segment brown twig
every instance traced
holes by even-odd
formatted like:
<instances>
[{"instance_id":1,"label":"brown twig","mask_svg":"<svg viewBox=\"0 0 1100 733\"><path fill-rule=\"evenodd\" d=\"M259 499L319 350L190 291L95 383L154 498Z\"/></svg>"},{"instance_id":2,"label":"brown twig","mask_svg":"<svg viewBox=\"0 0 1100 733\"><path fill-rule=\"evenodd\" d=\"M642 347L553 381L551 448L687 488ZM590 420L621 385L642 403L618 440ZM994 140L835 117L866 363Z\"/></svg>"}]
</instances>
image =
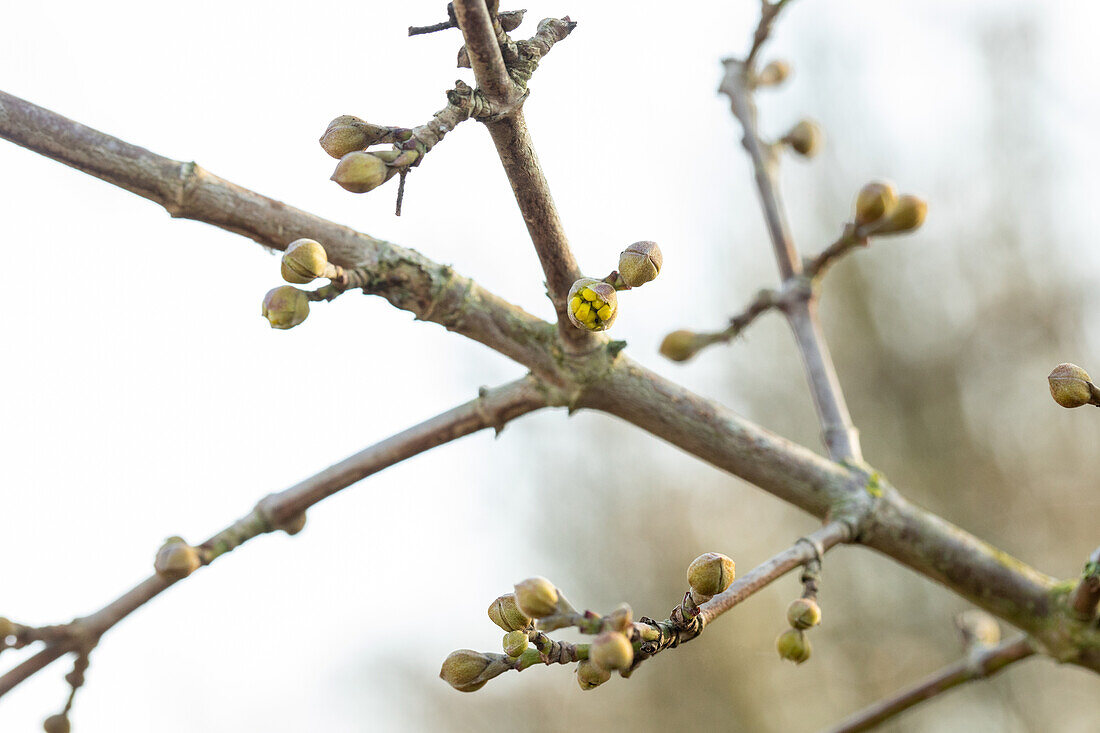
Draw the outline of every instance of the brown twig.
<instances>
[{"instance_id":1,"label":"brown twig","mask_svg":"<svg viewBox=\"0 0 1100 733\"><path fill-rule=\"evenodd\" d=\"M829 730L829 733L852 733L869 730L912 707L969 681L987 678L1014 663L1032 656L1036 652L1027 637L1021 637L993 647L977 648L967 657L945 667L912 687L902 691L891 697L878 702L855 714Z\"/></svg>"},{"instance_id":2,"label":"brown twig","mask_svg":"<svg viewBox=\"0 0 1100 733\"><path fill-rule=\"evenodd\" d=\"M1090 555L1084 571L1072 598L1071 604L1078 618L1084 621L1090 621L1096 617L1100 600L1100 548L1098 548Z\"/></svg>"}]
</instances>

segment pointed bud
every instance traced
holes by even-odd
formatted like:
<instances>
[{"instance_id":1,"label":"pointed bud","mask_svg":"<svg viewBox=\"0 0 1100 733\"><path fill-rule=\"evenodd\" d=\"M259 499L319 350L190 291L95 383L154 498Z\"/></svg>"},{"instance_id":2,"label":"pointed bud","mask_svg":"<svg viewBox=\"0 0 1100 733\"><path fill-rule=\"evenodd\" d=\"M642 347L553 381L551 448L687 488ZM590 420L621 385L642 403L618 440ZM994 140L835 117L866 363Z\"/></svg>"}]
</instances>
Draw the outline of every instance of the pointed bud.
<instances>
[{"instance_id":1,"label":"pointed bud","mask_svg":"<svg viewBox=\"0 0 1100 733\"><path fill-rule=\"evenodd\" d=\"M871 182L864 186L858 193L855 206L856 210L855 220L856 224L861 225L879 221L894 207L897 201L897 195L893 186L885 182Z\"/></svg>"},{"instance_id":2,"label":"pointed bud","mask_svg":"<svg viewBox=\"0 0 1100 733\"><path fill-rule=\"evenodd\" d=\"M264 298L262 308L262 315L267 318L272 328L281 329L288 329L298 325L306 319L309 313L309 303L307 294L303 291L290 286L280 286L269 291Z\"/></svg>"},{"instance_id":3,"label":"pointed bud","mask_svg":"<svg viewBox=\"0 0 1100 733\"><path fill-rule=\"evenodd\" d=\"M559 598L558 590L550 581L542 577L534 577L525 580L515 586L515 598L520 611L525 615L532 618L542 618L554 614L557 609Z\"/></svg>"},{"instance_id":4,"label":"pointed bud","mask_svg":"<svg viewBox=\"0 0 1100 733\"><path fill-rule=\"evenodd\" d=\"M591 278L581 278L574 283L568 294L567 311L570 320L574 326L592 331L603 331L610 327L617 317L617 295L613 286L603 281Z\"/></svg>"},{"instance_id":5,"label":"pointed bud","mask_svg":"<svg viewBox=\"0 0 1100 733\"><path fill-rule=\"evenodd\" d=\"M757 75L757 86L772 86L779 85L788 78L790 71L790 67L787 62L780 60L773 60L764 67Z\"/></svg>"},{"instance_id":6,"label":"pointed bud","mask_svg":"<svg viewBox=\"0 0 1100 733\"><path fill-rule=\"evenodd\" d=\"M527 634L523 631L517 630L506 633L503 637L502 644L504 652L510 657L518 657L529 647L529 640Z\"/></svg>"},{"instance_id":7,"label":"pointed bud","mask_svg":"<svg viewBox=\"0 0 1100 733\"><path fill-rule=\"evenodd\" d=\"M515 594L507 594L499 597L488 607L488 616L496 625L506 631L524 630L529 626L533 621L520 610Z\"/></svg>"},{"instance_id":8,"label":"pointed bud","mask_svg":"<svg viewBox=\"0 0 1100 733\"><path fill-rule=\"evenodd\" d=\"M898 233L915 230L921 226L926 216L927 210L927 203L918 197L911 195L904 195L899 197L895 205L880 226L873 229L875 235Z\"/></svg>"},{"instance_id":9,"label":"pointed bud","mask_svg":"<svg viewBox=\"0 0 1100 733\"><path fill-rule=\"evenodd\" d=\"M1076 408L1095 401L1096 388L1091 382L1089 375L1079 366L1069 363L1061 363L1048 376L1048 381L1050 392L1055 402L1066 408Z\"/></svg>"},{"instance_id":10,"label":"pointed bud","mask_svg":"<svg viewBox=\"0 0 1100 733\"><path fill-rule=\"evenodd\" d=\"M582 690L590 690L606 682L610 679L610 672L594 664L589 659L579 661L576 670L577 680L579 685Z\"/></svg>"},{"instance_id":11,"label":"pointed bud","mask_svg":"<svg viewBox=\"0 0 1100 733\"><path fill-rule=\"evenodd\" d=\"M463 649L452 652L443 663L441 668L440 677L457 690L464 692L472 692L481 688L491 679L504 671L507 667L497 669L500 665L494 656L467 649Z\"/></svg>"},{"instance_id":12,"label":"pointed bud","mask_svg":"<svg viewBox=\"0 0 1100 733\"><path fill-rule=\"evenodd\" d=\"M731 584L735 576L735 562L727 556L717 553L706 553L696 558L689 566L687 573L687 580L693 591L701 595L712 596L722 592Z\"/></svg>"},{"instance_id":13,"label":"pointed bud","mask_svg":"<svg viewBox=\"0 0 1100 733\"><path fill-rule=\"evenodd\" d=\"M624 634L613 631L605 631L596 636L589 649L589 660L598 667L608 671L629 669L633 663L634 653L633 646Z\"/></svg>"},{"instance_id":14,"label":"pointed bud","mask_svg":"<svg viewBox=\"0 0 1100 733\"><path fill-rule=\"evenodd\" d=\"M667 335L662 342L659 350L662 355L671 360L681 362L691 358L709 342L690 330L677 330Z\"/></svg>"},{"instance_id":15,"label":"pointed bud","mask_svg":"<svg viewBox=\"0 0 1100 733\"><path fill-rule=\"evenodd\" d=\"M522 9L513 11L503 11L498 14L498 19L503 30L509 33L519 27L523 20L526 10Z\"/></svg>"},{"instance_id":16,"label":"pointed bud","mask_svg":"<svg viewBox=\"0 0 1100 733\"><path fill-rule=\"evenodd\" d=\"M373 153L359 152L349 152L341 158L331 178L346 190L355 193L366 193L383 184L395 173L396 169L388 167L382 157Z\"/></svg>"},{"instance_id":17,"label":"pointed bud","mask_svg":"<svg viewBox=\"0 0 1100 733\"><path fill-rule=\"evenodd\" d=\"M776 649L781 658L801 664L811 657L811 646L809 641L802 630L791 628L780 634L776 641Z\"/></svg>"},{"instance_id":18,"label":"pointed bud","mask_svg":"<svg viewBox=\"0 0 1100 733\"><path fill-rule=\"evenodd\" d=\"M649 241L642 241L629 245L620 255L618 269L619 275L626 284L631 287L638 287L655 279L658 275L663 264L663 255L657 243Z\"/></svg>"},{"instance_id":19,"label":"pointed bud","mask_svg":"<svg viewBox=\"0 0 1100 733\"><path fill-rule=\"evenodd\" d=\"M787 609L787 619L791 627L795 629L808 629L820 623L821 619L821 609L814 599L806 598L799 598L792 602Z\"/></svg>"},{"instance_id":20,"label":"pointed bud","mask_svg":"<svg viewBox=\"0 0 1100 733\"><path fill-rule=\"evenodd\" d=\"M43 724L43 730L47 733L70 733L71 725L69 720L66 714L55 714L46 718Z\"/></svg>"},{"instance_id":21,"label":"pointed bud","mask_svg":"<svg viewBox=\"0 0 1100 733\"><path fill-rule=\"evenodd\" d=\"M325 250L321 244L311 239L304 238L293 241L287 248L282 257L281 264L281 275L287 282L297 284L307 284L317 278L324 277L330 271L330 267Z\"/></svg>"},{"instance_id":22,"label":"pointed bud","mask_svg":"<svg viewBox=\"0 0 1100 733\"><path fill-rule=\"evenodd\" d=\"M173 581L182 579L190 575L202 565L201 560L196 550L179 537L170 537L158 552L154 563L155 573L166 580Z\"/></svg>"},{"instance_id":23,"label":"pointed bud","mask_svg":"<svg viewBox=\"0 0 1100 733\"><path fill-rule=\"evenodd\" d=\"M336 118L332 121L319 141L321 146L330 156L339 159L351 152L364 150L368 147L382 140L390 131L386 128L368 123L355 116L345 115Z\"/></svg>"},{"instance_id":24,"label":"pointed bud","mask_svg":"<svg viewBox=\"0 0 1100 733\"><path fill-rule=\"evenodd\" d=\"M462 45L459 50L457 56L457 68L472 68L467 49L465 45Z\"/></svg>"},{"instance_id":25,"label":"pointed bud","mask_svg":"<svg viewBox=\"0 0 1100 733\"><path fill-rule=\"evenodd\" d=\"M818 152L822 144L822 132L817 124L809 120L802 120L785 135L783 139L793 150L804 157L811 158Z\"/></svg>"},{"instance_id":26,"label":"pointed bud","mask_svg":"<svg viewBox=\"0 0 1100 733\"><path fill-rule=\"evenodd\" d=\"M624 633L630 629L633 623L632 610L630 606L624 603L604 618L604 626L606 629Z\"/></svg>"}]
</instances>

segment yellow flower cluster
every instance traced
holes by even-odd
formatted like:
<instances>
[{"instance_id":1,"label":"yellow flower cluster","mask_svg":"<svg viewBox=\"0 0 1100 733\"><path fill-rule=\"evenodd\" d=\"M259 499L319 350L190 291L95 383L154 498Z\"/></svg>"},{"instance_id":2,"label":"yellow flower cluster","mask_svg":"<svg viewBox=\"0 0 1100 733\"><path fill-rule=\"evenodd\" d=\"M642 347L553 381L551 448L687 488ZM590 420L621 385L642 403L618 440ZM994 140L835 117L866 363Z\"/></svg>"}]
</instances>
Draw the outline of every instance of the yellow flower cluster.
<instances>
[{"instance_id":1,"label":"yellow flower cluster","mask_svg":"<svg viewBox=\"0 0 1100 733\"><path fill-rule=\"evenodd\" d=\"M569 296L569 319L578 327L594 331L603 331L611 325L617 314L617 298L614 288L608 283L591 278L582 278L572 286Z\"/></svg>"}]
</instances>

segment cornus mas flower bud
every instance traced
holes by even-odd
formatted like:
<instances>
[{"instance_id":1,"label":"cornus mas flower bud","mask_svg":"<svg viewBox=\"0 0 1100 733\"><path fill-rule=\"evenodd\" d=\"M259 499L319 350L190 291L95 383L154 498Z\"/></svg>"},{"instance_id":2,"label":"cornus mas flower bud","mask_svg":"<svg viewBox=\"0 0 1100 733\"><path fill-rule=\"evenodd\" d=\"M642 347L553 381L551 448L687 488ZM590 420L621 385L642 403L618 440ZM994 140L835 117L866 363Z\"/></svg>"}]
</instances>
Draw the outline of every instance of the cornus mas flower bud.
<instances>
[{"instance_id":1,"label":"cornus mas flower bud","mask_svg":"<svg viewBox=\"0 0 1100 733\"><path fill-rule=\"evenodd\" d=\"M548 580L542 577L534 577L525 580L515 586L515 597L519 610L525 615L532 618L541 618L552 615L557 609L559 594L555 586Z\"/></svg>"},{"instance_id":2,"label":"cornus mas flower bud","mask_svg":"<svg viewBox=\"0 0 1100 733\"><path fill-rule=\"evenodd\" d=\"M155 571L158 575L167 580L173 581L182 579L188 576L200 567L202 563L196 550L179 537L173 537L168 539L158 552L154 563Z\"/></svg>"},{"instance_id":3,"label":"cornus mas flower bud","mask_svg":"<svg viewBox=\"0 0 1100 733\"><path fill-rule=\"evenodd\" d=\"M522 631L516 630L505 634L502 641L502 646L505 653L510 657L518 657L528 648L529 640L526 633Z\"/></svg>"},{"instance_id":4,"label":"cornus mas flower bud","mask_svg":"<svg viewBox=\"0 0 1100 733\"><path fill-rule=\"evenodd\" d=\"M871 223L879 220L894 207L897 201L897 195L893 186L884 182L872 182L864 186L858 193L855 206L856 210L855 222L860 225Z\"/></svg>"},{"instance_id":5,"label":"cornus mas flower bud","mask_svg":"<svg viewBox=\"0 0 1100 733\"><path fill-rule=\"evenodd\" d=\"M642 241L629 245L620 255L618 269L619 275L626 284L631 287L638 287L655 279L658 275L663 263L663 256L657 243L649 241Z\"/></svg>"},{"instance_id":6,"label":"cornus mas flower bud","mask_svg":"<svg viewBox=\"0 0 1100 733\"><path fill-rule=\"evenodd\" d=\"M355 193L366 193L385 183L394 172L381 157L372 153L362 152L349 152L341 158L331 178L347 191Z\"/></svg>"},{"instance_id":7,"label":"cornus mas flower bud","mask_svg":"<svg viewBox=\"0 0 1100 733\"><path fill-rule=\"evenodd\" d=\"M272 328L281 329L288 329L300 324L306 319L309 313L309 303L307 294L299 289L289 286L280 286L269 291L264 298L262 308L262 314L269 322Z\"/></svg>"},{"instance_id":8,"label":"cornus mas flower bud","mask_svg":"<svg viewBox=\"0 0 1100 733\"><path fill-rule=\"evenodd\" d=\"M578 664L576 670L577 680L579 685L582 690L590 690L606 682L610 679L610 671L604 669L594 664L589 660L581 660Z\"/></svg>"},{"instance_id":9,"label":"cornus mas flower bud","mask_svg":"<svg viewBox=\"0 0 1100 733\"><path fill-rule=\"evenodd\" d=\"M605 617L604 621L607 629L625 633L631 626L633 622L632 611L631 606L622 603L619 607Z\"/></svg>"},{"instance_id":10,"label":"cornus mas flower bud","mask_svg":"<svg viewBox=\"0 0 1100 733\"><path fill-rule=\"evenodd\" d=\"M337 118L330 122L326 131L319 141L322 148L331 156L338 159L351 152L363 150L382 139L387 132L386 128L368 123L355 116L345 115Z\"/></svg>"},{"instance_id":11,"label":"cornus mas flower bud","mask_svg":"<svg viewBox=\"0 0 1100 733\"><path fill-rule=\"evenodd\" d=\"M787 619L791 627L795 629L808 629L820 623L821 619L821 610L818 604L813 599L805 598L799 598L794 601L788 606L787 613Z\"/></svg>"},{"instance_id":12,"label":"cornus mas flower bud","mask_svg":"<svg viewBox=\"0 0 1100 733\"><path fill-rule=\"evenodd\" d=\"M1070 363L1061 363L1048 376L1049 389L1055 402L1066 408L1075 408L1092 402L1092 394L1091 379L1085 370L1078 366Z\"/></svg>"},{"instance_id":13,"label":"cornus mas flower bud","mask_svg":"<svg viewBox=\"0 0 1100 733\"><path fill-rule=\"evenodd\" d=\"M464 692L473 692L484 686L491 677L484 674L494 662L493 658L485 654L467 649L453 651L446 659L441 668L440 677L457 690Z\"/></svg>"},{"instance_id":14,"label":"cornus mas flower bud","mask_svg":"<svg viewBox=\"0 0 1100 733\"><path fill-rule=\"evenodd\" d=\"M596 636L589 649L589 659L591 663L604 670L625 670L630 668L633 663L634 651L631 643L624 634L613 631L605 631Z\"/></svg>"},{"instance_id":15,"label":"cornus mas flower bud","mask_svg":"<svg viewBox=\"0 0 1100 733\"><path fill-rule=\"evenodd\" d=\"M822 143L822 134L818 125L810 120L802 120L785 135L783 139L794 151L803 156L809 158L814 156L820 148Z\"/></svg>"},{"instance_id":16,"label":"cornus mas flower bud","mask_svg":"<svg viewBox=\"0 0 1100 733\"><path fill-rule=\"evenodd\" d=\"M693 591L706 596L713 596L726 590L735 578L735 562L727 556L717 553L705 553L694 560L689 566L687 573L687 580Z\"/></svg>"},{"instance_id":17,"label":"cornus mas flower bud","mask_svg":"<svg viewBox=\"0 0 1100 733\"><path fill-rule=\"evenodd\" d=\"M956 616L955 622L966 645L977 644L988 647L995 646L1001 640L1001 629L996 619L986 612L975 609L962 612Z\"/></svg>"},{"instance_id":18,"label":"cornus mas flower bud","mask_svg":"<svg viewBox=\"0 0 1100 733\"><path fill-rule=\"evenodd\" d=\"M695 355L705 344L699 335L689 330L678 330L666 335L659 349L661 354L673 361L686 361Z\"/></svg>"},{"instance_id":19,"label":"cornus mas flower bud","mask_svg":"<svg viewBox=\"0 0 1100 733\"><path fill-rule=\"evenodd\" d=\"M612 285L594 278L581 278L574 283L569 292L567 310L570 321L577 327L593 331L604 331L612 325L617 316L617 295Z\"/></svg>"},{"instance_id":20,"label":"cornus mas flower bud","mask_svg":"<svg viewBox=\"0 0 1100 733\"><path fill-rule=\"evenodd\" d=\"M515 594L506 594L497 598L488 608L488 616L496 625L506 631L512 631L526 629L531 623L531 619L520 610Z\"/></svg>"},{"instance_id":21,"label":"cornus mas flower bud","mask_svg":"<svg viewBox=\"0 0 1100 733\"><path fill-rule=\"evenodd\" d=\"M70 721L65 714L55 714L46 718L43 724L43 730L47 733L70 733L71 727Z\"/></svg>"},{"instance_id":22,"label":"cornus mas flower bud","mask_svg":"<svg viewBox=\"0 0 1100 733\"><path fill-rule=\"evenodd\" d=\"M329 271L330 265L325 251L322 245L314 240L304 238L296 240L289 245L282 258L281 265L281 275L287 282L297 284L307 284L317 278L324 277Z\"/></svg>"},{"instance_id":23,"label":"cornus mas flower bud","mask_svg":"<svg viewBox=\"0 0 1100 733\"><path fill-rule=\"evenodd\" d=\"M895 206L888 212L887 217L882 224L874 229L874 234L883 234L898 233L915 230L920 227L924 220L927 212L927 203L918 197L911 195L903 195L897 199Z\"/></svg>"},{"instance_id":24,"label":"cornus mas flower bud","mask_svg":"<svg viewBox=\"0 0 1100 733\"><path fill-rule=\"evenodd\" d=\"M802 630L791 628L780 634L776 641L776 649L781 658L800 664L809 659L811 652L811 645Z\"/></svg>"},{"instance_id":25,"label":"cornus mas flower bud","mask_svg":"<svg viewBox=\"0 0 1100 733\"><path fill-rule=\"evenodd\" d=\"M779 85L789 76L790 70L789 64L781 60L773 60L764 67L757 75L757 84L760 86L768 86Z\"/></svg>"}]
</instances>

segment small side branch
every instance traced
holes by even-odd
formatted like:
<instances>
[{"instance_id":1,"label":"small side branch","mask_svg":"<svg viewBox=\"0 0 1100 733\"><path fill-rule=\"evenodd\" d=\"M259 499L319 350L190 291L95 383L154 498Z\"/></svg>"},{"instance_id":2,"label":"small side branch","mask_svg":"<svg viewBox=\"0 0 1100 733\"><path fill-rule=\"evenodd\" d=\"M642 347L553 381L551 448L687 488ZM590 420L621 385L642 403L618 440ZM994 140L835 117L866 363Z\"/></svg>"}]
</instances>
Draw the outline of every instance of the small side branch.
<instances>
[{"instance_id":1,"label":"small side branch","mask_svg":"<svg viewBox=\"0 0 1100 733\"><path fill-rule=\"evenodd\" d=\"M515 104L521 96L509 74L501 50L497 30L503 31L495 17L498 2L488 3L484 0L455 0L454 9L458 24L464 36L468 56L479 87L493 105L503 109Z\"/></svg>"},{"instance_id":2,"label":"small side branch","mask_svg":"<svg viewBox=\"0 0 1100 733\"><path fill-rule=\"evenodd\" d=\"M1096 617L1100 603L1100 548L1097 548L1090 556L1078 585L1073 595L1072 606L1077 617L1083 621L1090 621Z\"/></svg>"},{"instance_id":3,"label":"small side branch","mask_svg":"<svg viewBox=\"0 0 1100 733\"><path fill-rule=\"evenodd\" d=\"M990 648L977 649L969 656L944 668L912 687L903 691L892 697L874 704L850 717L834 728L829 729L829 733L852 733L869 730L912 707L969 681L988 678L1008 666L1033 655L1035 651L1026 637L1021 637Z\"/></svg>"}]
</instances>

